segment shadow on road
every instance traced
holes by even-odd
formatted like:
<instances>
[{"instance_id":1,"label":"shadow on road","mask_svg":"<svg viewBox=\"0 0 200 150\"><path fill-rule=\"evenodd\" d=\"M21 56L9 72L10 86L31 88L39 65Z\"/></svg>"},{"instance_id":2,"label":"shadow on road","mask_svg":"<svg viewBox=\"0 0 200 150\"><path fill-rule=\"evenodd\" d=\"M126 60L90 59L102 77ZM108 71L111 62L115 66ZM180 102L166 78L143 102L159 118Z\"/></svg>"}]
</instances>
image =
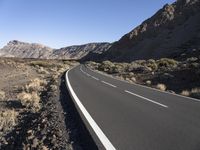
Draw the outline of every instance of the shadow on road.
<instances>
[{"instance_id":1,"label":"shadow on road","mask_svg":"<svg viewBox=\"0 0 200 150\"><path fill-rule=\"evenodd\" d=\"M61 78L60 89L60 99L65 115L65 120L66 126L69 131L70 140L74 142L73 143L72 145L74 149L90 149L94 150L98 149L93 139L85 125L78 111L77 110L75 105L69 93L65 83L65 74L63 74Z\"/></svg>"}]
</instances>

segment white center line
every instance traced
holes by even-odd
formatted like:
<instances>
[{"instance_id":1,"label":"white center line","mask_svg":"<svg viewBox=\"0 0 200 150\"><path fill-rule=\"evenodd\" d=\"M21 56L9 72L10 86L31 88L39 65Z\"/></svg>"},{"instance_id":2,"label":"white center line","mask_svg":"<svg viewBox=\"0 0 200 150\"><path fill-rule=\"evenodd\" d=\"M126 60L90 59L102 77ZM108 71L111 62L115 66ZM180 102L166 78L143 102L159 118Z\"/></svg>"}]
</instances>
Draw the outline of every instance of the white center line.
<instances>
[{"instance_id":1,"label":"white center line","mask_svg":"<svg viewBox=\"0 0 200 150\"><path fill-rule=\"evenodd\" d=\"M101 81L101 82L110 86L115 88L118 87L114 85L104 81Z\"/></svg>"},{"instance_id":2,"label":"white center line","mask_svg":"<svg viewBox=\"0 0 200 150\"><path fill-rule=\"evenodd\" d=\"M98 80L99 80L99 79L93 76L91 76L93 79Z\"/></svg>"},{"instance_id":3,"label":"white center line","mask_svg":"<svg viewBox=\"0 0 200 150\"><path fill-rule=\"evenodd\" d=\"M169 107L165 105L155 101L147 98L139 95L131 92L127 90L125 90L125 92L138 97L153 103L159 105L163 107L167 108Z\"/></svg>"},{"instance_id":4,"label":"white center line","mask_svg":"<svg viewBox=\"0 0 200 150\"><path fill-rule=\"evenodd\" d=\"M85 74L90 77L91 75L87 73Z\"/></svg>"}]
</instances>

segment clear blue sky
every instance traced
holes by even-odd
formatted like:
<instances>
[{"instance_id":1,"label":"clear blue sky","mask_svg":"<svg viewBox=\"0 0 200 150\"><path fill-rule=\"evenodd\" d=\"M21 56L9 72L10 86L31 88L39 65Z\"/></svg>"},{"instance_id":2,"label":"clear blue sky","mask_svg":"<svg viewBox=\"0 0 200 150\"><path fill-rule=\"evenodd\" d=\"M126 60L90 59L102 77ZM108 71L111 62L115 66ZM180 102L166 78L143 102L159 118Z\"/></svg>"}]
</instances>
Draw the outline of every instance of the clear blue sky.
<instances>
[{"instance_id":1,"label":"clear blue sky","mask_svg":"<svg viewBox=\"0 0 200 150\"><path fill-rule=\"evenodd\" d=\"M82 44L92 42L111 42L115 41L141 23L141 22L150 17L165 4L174 2L176 0L151 0L153 1L145 0L0 0L0 47L2 47L9 41L14 39L27 42L41 43L51 47L56 48L77 44Z\"/></svg>"}]
</instances>

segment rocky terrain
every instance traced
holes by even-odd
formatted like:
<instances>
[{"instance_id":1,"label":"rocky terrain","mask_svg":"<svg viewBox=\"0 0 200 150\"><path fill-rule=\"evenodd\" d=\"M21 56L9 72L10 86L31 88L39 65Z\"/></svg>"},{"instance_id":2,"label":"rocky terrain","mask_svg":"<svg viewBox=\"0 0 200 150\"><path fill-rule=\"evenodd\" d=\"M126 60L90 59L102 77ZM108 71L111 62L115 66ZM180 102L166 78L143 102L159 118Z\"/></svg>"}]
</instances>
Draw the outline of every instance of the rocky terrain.
<instances>
[{"instance_id":1,"label":"rocky terrain","mask_svg":"<svg viewBox=\"0 0 200 150\"><path fill-rule=\"evenodd\" d=\"M81 149L82 146L79 131L80 122L76 122L78 112L72 111L73 106L71 100L67 94L67 90L65 86L65 81L62 74L68 69L78 64L79 63L73 61L53 60L18 59L0 58L0 68L1 72L0 77L0 149L4 150L25 149L23 150L34 149L44 150L53 149ZM83 135L82 130L86 133L87 129L81 129L81 135ZM87 146L90 145L86 142Z\"/></svg>"},{"instance_id":2,"label":"rocky terrain","mask_svg":"<svg viewBox=\"0 0 200 150\"><path fill-rule=\"evenodd\" d=\"M180 55L179 59L175 59L163 58L155 60L154 59L144 60L138 60L128 63L105 61L99 63L95 62L87 62L86 65L90 68L94 70L99 71L108 75L112 77L132 83L142 84L143 85L148 86L159 89L159 90L166 91L196 98L200 98L200 49L194 49L189 51L185 52Z\"/></svg>"},{"instance_id":3,"label":"rocky terrain","mask_svg":"<svg viewBox=\"0 0 200 150\"><path fill-rule=\"evenodd\" d=\"M16 40L12 40L14 41L11 41L5 46L1 49L0 50L0 56L4 57L8 57L27 58L31 58L50 59L80 59L85 56L89 53L100 54L106 51L112 45L109 43L91 43L83 45L79 45L66 47L59 49L53 49L43 45L32 43L34 44L22 42Z\"/></svg>"},{"instance_id":4,"label":"rocky terrain","mask_svg":"<svg viewBox=\"0 0 200 150\"><path fill-rule=\"evenodd\" d=\"M166 91L196 98L200 98L200 49L200 0L178 0L172 4L167 4L153 16L145 21L139 26L124 36L118 41L112 44L109 50L99 55L95 55L85 60L94 60L94 62L86 62L87 66L93 69L127 82L136 83Z\"/></svg>"},{"instance_id":5,"label":"rocky terrain","mask_svg":"<svg viewBox=\"0 0 200 150\"><path fill-rule=\"evenodd\" d=\"M103 60L123 61L130 62L134 60L141 59L158 59L163 57L174 58L178 56L185 51L190 51L195 48L195 49L199 48L200 38L200 0L178 0L172 4L167 4L154 15L150 18L145 21L140 25L127 34L123 36L120 40L114 43L108 51L99 56L93 56L95 61L98 57L100 61Z\"/></svg>"}]
</instances>

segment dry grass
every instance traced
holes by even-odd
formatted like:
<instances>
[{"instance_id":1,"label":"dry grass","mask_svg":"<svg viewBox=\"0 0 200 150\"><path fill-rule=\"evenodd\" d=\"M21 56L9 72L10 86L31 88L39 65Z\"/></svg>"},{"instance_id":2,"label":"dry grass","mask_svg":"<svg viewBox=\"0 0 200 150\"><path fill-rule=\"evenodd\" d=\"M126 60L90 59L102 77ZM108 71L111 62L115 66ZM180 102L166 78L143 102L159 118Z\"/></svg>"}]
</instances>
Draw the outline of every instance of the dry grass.
<instances>
[{"instance_id":1,"label":"dry grass","mask_svg":"<svg viewBox=\"0 0 200 150\"><path fill-rule=\"evenodd\" d=\"M49 74L49 72L45 69L42 67L38 67L37 72L40 74Z\"/></svg>"},{"instance_id":2,"label":"dry grass","mask_svg":"<svg viewBox=\"0 0 200 150\"><path fill-rule=\"evenodd\" d=\"M0 91L0 99L1 101L5 100L5 96L6 98L5 93L4 91Z\"/></svg>"},{"instance_id":3,"label":"dry grass","mask_svg":"<svg viewBox=\"0 0 200 150\"><path fill-rule=\"evenodd\" d=\"M183 90L181 93L181 95L185 96L189 96L190 95L190 91L186 90Z\"/></svg>"},{"instance_id":4,"label":"dry grass","mask_svg":"<svg viewBox=\"0 0 200 150\"><path fill-rule=\"evenodd\" d=\"M52 91L55 91L59 88L55 85L51 85L50 87Z\"/></svg>"},{"instance_id":5,"label":"dry grass","mask_svg":"<svg viewBox=\"0 0 200 150\"><path fill-rule=\"evenodd\" d=\"M191 91L191 93L200 93L200 88L193 88Z\"/></svg>"},{"instance_id":6,"label":"dry grass","mask_svg":"<svg viewBox=\"0 0 200 150\"><path fill-rule=\"evenodd\" d=\"M191 91L190 95L191 97L200 98L200 88L193 88Z\"/></svg>"},{"instance_id":7,"label":"dry grass","mask_svg":"<svg viewBox=\"0 0 200 150\"><path fill-rule=\"evenodd\" d=\"M181 94L181 95L194 97L195 98L200 98L200 88L193 88L191 91L187 90L182 91Z\"/></svg>"},{"instance_id":8,"label":"dry grass","mask_svg":"<svg viewBox=\"0 0 200 150\"><path fill-rule=\"evenodd\" d=\"M149 80L147 80L146 83L147 85L151 85L153 83Z\"/></svg>"},{"instance_id":9,"label":"dry grass","mask_svg":"<svg viewBox=\"0 0 200 150\"><path fill-rule=\"evenodd\" d=\"M18 112L14 111L15 110L11 110L7 109L9 110L4 110L2 111L1 109L0 114L0 131L4 131L5 132L9 130L14 126L16 125L17 120Z\"/></svg>"},{"instance_id":10,"label":"dry grass","mask_svg":"<svg viewBox=\"0 0 200 150\"><path fill-rule=\"evenodd\" d=\"M40 108L40 99L39 95L35 92L30 93L24 92L20 93L17 95L17 97L20 101L22 105L34 111L38 111Z\"/></svg>"},{"instance_id":11,"label":"dry grass","mask_svg":"<svg viewBox=\"0 0 200 150\"><path fill-rule=\"evenodd\" d=\"M36 78L32 80L31 81L28 85L25 86L25 91L30 92L36 91L40 91L44 89L44 88L47 84L47 81L46 80L42 80L38 78Z\"/></svg>"},{"instance_id":12,"label":"dry grass","mask_svg":"<svg viewBox=\"0 0 200 150\"><path fill-rule=\"evenodd\" d=\"M165 86L167 85L161 84L157 84L156 88L162 91L165 91L167 87Z\"/></svg>"},{"instance_id":13,"label":"dry grass","mask_svg":"<svg viewBox=\"0 0 200 150\"><path fill-rule=\"evenodd\" d=\"M38 61L40 60L36 61L33 61L29 64L32 66L36 67L37 66L44 67L48 68L53 67L56 65L54 64L49 62L43 61Z\"/></svg>"}]
</instances>

